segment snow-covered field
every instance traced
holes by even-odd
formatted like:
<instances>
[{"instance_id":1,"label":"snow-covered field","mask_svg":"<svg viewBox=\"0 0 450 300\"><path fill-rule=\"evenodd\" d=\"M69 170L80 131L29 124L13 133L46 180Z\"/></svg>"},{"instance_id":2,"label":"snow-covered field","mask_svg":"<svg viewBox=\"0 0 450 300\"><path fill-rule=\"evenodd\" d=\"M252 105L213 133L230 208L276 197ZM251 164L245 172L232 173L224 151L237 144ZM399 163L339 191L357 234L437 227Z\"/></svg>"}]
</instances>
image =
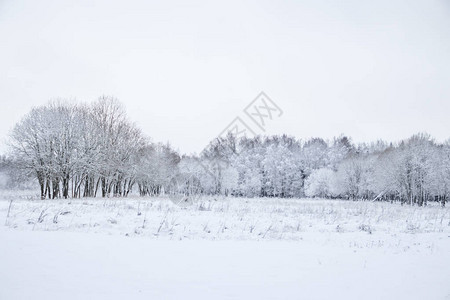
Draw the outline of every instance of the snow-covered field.
<instances>
[{"instance_id":1,"label":"snow-covered field","mask_svg":"<svg viewBox=\"0 0 450 300\"><path fill-rule=\"evenodd\" d=\"M0 257L2 261L0 272L0 299L123 299L341 299L450 299L450 209L432 205L420 208L388 203L309 199L268 199L202 198L191 203L175 204L170 199L158 198L40 200L20 194L2 194L0 202L0 235Z\"/></svg>"}]
</instances>

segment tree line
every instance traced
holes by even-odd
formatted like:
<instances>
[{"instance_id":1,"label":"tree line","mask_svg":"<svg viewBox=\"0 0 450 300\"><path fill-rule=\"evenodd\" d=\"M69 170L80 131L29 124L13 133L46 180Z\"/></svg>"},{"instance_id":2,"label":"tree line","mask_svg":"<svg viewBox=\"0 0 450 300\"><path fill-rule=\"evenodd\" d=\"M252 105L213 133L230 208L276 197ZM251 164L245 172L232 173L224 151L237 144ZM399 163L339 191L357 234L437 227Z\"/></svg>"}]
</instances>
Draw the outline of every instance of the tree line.
<instances>
[{"instance_id":1,"label":"tree line","mask_svg":"<svg viewBox=\"0 0 450 300\"><path fill-rule=\"evenodd\" d=\"M12 129L10 143L11 155L3 158L0 167L7 166L9 171L13 170L18 178L34 178L39 185L41 198L96 197L124 197L133 191L143 196L154 196L171 193L188 196L201 194L249 197L314 197L398 201L402 203L423 205L430 201L440 201L444 206L450 192L450 143L436 143L428 134L418 134L398 143L378 142L355 144L346 136L337 137L329 141L319 138L301 140L285 135L248 138L229 135L214 139L199 155L181 155L168 144L153 143L127 117L123 106L113 97L103 97L90 104L74 104L58 101L34 108Z\"/></svg>"}]
</instances>

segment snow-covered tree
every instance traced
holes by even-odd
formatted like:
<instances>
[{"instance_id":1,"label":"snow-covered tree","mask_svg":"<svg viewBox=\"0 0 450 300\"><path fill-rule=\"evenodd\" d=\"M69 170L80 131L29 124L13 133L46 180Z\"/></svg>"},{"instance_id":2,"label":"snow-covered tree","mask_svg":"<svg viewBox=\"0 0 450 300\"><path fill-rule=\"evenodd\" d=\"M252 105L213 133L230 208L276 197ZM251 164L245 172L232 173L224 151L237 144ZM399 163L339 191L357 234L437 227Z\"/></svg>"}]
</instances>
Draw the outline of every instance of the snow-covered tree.
<instances>
[{"instance_id":1,"label":"snow-covered tree","mask_svg":"<svg viewBox=\"0 0 450 300\"><path fill-rule=\"evenodd\" d=\"M328 198L333 196L334 194L336 175L334 171L330 169L326 168L322 168L320 169L314 170L311 174L307 179L305 183L305 195L309 197L315 197Z\"/></svg>"}]
</instances>

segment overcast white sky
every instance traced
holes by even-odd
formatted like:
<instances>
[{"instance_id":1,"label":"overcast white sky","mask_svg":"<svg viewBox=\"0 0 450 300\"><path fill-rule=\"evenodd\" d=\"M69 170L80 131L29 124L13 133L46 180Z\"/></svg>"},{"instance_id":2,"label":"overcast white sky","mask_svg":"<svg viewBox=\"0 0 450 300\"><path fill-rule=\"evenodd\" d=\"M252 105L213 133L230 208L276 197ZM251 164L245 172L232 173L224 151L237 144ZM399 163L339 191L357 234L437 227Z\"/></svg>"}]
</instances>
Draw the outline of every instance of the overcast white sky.
<instances>
[{"instance_id":1,"label":"overcast white sky","mask_svg":"<svg viewBox=\"0 0 450 300\"><path fill-rule=\"evenodd\" d=\"M213 1L0 1L0 139L4 141L10 129L31 107L59 97L89 102L103 94L116 96L124 103L130 117L155 141L169 141L182 152L199 151L228 125L260 91L265 91L284 111L283 116L268 126L268 134L285 133L301 138L316 136L327 138L343 133L351 136L357 142L381 138L394 141L424 130L440 140L450 138L450 1L223 1L223 5Z\"/></svg>"}]
</instances>

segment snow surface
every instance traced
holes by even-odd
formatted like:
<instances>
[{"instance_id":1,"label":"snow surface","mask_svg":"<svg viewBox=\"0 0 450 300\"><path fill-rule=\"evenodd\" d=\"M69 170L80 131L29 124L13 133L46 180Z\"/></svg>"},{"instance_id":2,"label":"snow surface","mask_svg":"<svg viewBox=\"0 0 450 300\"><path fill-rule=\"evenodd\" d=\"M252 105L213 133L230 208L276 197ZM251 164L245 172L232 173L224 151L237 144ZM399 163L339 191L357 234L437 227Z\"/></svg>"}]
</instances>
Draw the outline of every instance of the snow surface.
<instances>
[{"instance_id":1,"label":"snow surface","mask_svg":"<svg viewBox=\"0 0 450 300\"><path fill-rule=\"evenodd\" d=\"M5 195L0 203L0 216L7 226L0 226L0 299L290 299L450 299L450 210L431 205L420 208L387 203L295 199L204 199L180 207L167 199L93 199L42 201ZM9 199L13 199L9 217L5 219L10 205Z\"/></svg>"}]
</instances>

